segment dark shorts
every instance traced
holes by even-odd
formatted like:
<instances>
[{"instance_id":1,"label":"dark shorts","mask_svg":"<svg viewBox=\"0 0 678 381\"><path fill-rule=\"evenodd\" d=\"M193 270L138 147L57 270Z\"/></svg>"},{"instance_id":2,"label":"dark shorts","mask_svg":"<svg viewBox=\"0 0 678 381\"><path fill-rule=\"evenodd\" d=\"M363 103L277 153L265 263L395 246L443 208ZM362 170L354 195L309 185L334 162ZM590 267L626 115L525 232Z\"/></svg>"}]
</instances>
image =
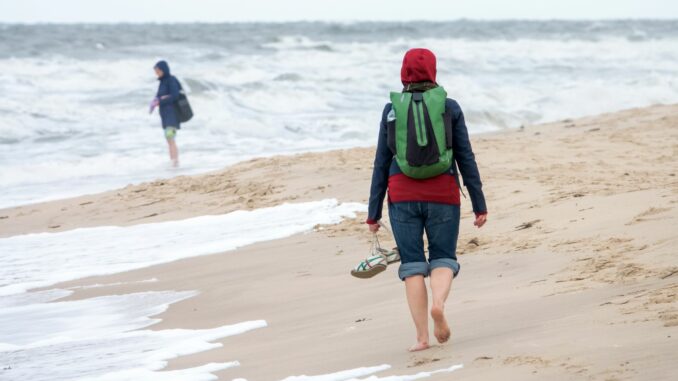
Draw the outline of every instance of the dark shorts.
<instances>
[{"instance_id":1,"label":"dark shorts","mask_svg":"<svg viewBox=\"0 0 678 381\"><path fill-rule=\"evenodd\" d=\"M456 277L461 266L457 263L456 248L459 230L460 214L460 205L451 205L428 202L400 202L389 204L389 215L395 239L400 252L401 262L399 269L399 276L401 280L411 276L419 275L428 276L434 268L443 267L450 268ZM423 235L425 231L428 239L428 261L425 255Z\"/></svg>"}]
</instances>

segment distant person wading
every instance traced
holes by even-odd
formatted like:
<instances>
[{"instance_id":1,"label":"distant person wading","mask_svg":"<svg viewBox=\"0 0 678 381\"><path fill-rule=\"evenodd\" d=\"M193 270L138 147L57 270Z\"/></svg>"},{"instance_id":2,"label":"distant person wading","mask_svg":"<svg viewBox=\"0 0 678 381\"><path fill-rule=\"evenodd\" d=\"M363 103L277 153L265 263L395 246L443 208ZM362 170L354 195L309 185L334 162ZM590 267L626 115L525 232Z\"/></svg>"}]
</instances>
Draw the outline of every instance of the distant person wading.
<instances>
[{"instance_id":1,"label":"distant person wading","mask_svg":"<svg viewBox=\"0 0 678 381\"><path fill-rule=\"evenodd\" d=\"M156 96L151 103L150 110L151 114L155 107L159 107L159 112L164 133L168 145L170 158L173 166L177 167L179 164L179 154L176 142L176 138L177 132L180 128L180 119L175 104L179 99L182 88L180 83L175 77L171 75L169 65L164 61L160 61L154 66L155 74L160 82L158 88Z\"/></svg>"},{"instance_id":2,"label":"distant person wading","mask_svg":"<svg viewBox=\"0 0 678 381\"><path fill-rule=\"evenodd\" d=\"M405 54L401 71L402 92L391 93L391 102L386 105L383 111L371 185L367 223L371 232L377 233L384 200L388 189L390 221L401 258L399 277L405 284L407 299L416 330L417 342L409 351L423 350L429 348L428 311L428 297L425 278L430 277L432 304L430 311L434 324L434 334L439 343L449 341L450 329L446 320L444 309L453 279L461 270L456 255L456 249L460 219L460 191L457 166L469 193L475 214L474 226L481 227L485 224L487 211L479 173L461 108L457 102L448 98L445 90L436 83L436 57L428 49L412 49ZM428 241L428 260L425 255L423 235L425 231Z\"/></svg>"}]
</instances>

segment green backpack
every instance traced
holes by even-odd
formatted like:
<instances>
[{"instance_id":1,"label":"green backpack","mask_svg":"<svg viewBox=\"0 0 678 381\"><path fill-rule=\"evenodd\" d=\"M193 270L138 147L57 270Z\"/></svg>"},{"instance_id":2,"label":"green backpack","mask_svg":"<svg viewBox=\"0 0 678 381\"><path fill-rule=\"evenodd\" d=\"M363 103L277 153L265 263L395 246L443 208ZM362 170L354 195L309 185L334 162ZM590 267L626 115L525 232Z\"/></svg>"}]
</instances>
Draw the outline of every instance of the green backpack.
<instances>
[{"instance_id":1,"label":"green backpack","mask_svg":"<svg viewBox=\"0 0 678 381\"><path fill-rule=\"evenodd\" d=\"M452 138L452 116L450 111L446 109L447 92L441 87L436 87L422 93L394 92L390 94L392 109L387 119L387 139L389 148L394 154L397 163L401 170L406 176L417 179L425 179L439 175L449 170L453 163Z\"/></svg>"}]
</instances>

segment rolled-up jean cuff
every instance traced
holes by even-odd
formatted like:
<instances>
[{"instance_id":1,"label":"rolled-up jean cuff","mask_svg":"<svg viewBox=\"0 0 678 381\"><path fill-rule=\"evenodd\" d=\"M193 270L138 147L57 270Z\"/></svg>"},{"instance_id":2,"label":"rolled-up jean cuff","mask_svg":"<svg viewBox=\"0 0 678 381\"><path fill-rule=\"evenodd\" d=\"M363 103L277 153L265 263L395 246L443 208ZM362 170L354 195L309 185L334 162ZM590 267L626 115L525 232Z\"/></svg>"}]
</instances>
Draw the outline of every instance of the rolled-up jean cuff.
<instances>
[{"instance_id":1,"label":"rolled-up jean cuff","mask_svg":"<svg viewBox=\"0 0 678 381\"><path fill-rule=\"evenodd\" d=\"M419 275L426 277L429 275L429 267L428 263L424 262L409 262L400 265L398 272L399 278L404 281L408 277Z\"/></svg>"},{"instance_id":2,"label":"rolled-up jean cuff","mask_svg":"<svg viewBox=\"0 0 678 381\"><path fill-rule=\"evenodd\" d=\"M460 268L459 263L455 260L448 258L441 258L439 259L435 259L430 261L429 267L430 271L436 268L444 267L445 268L450 268L453 272L455 278L459 272Z\"/></svg>"}]
</instances>

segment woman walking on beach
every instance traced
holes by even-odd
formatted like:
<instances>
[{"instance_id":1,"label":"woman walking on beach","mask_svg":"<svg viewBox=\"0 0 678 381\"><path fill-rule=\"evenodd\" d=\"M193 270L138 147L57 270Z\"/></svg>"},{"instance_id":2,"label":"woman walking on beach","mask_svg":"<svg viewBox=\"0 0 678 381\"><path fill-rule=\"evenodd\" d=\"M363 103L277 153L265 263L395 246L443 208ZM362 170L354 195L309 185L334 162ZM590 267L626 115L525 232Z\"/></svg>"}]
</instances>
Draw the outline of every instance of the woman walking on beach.
<instances>
[{"instance_id":1,"label":"woman walking on beach","mask_svg":"<svg viewBox=\"0 0 678 381\"><path fill-rule=\"evenodd\" d=\"M168 145L170 158L174 167L179 166L179 154L175 139L177 132L180 128L180 121L176 110L175 103L179 98L181 89L181 85L177 79L171 75L168 63L165 61L158 61L154 67L155 74L160 82L158 88L156 96L151 103L150 112L152 112L154 108L159 106L159 112L164 133Z\"/></svg>"},{"instance_id":2,"label":"woman walking on beach","mask_svg":"<svg viewBox=\"0 0 678 381\"><path fill-rule=\"evenodd\" d=\"M367 223L371 232L377 233L384 200L388 189L389 201L389 217L402 262L398 271L400 279L405 282L407 300L416 329L417 342L409 351L423 350L429 348L428 313L428 296L425 279L430 276L432 303L430 313L434 323L434 335L439 343L447 342L451 333L444 314L445 302L449 294L453 278L458 274L460 267L455 256L460 218L460 194L457 165L469 193L475 215L474 225L480 228L486 223L487 211L479 173L461 109L457 102L447 98L445 90L436 83L436 57L428 49L412 49L405 54L401 71L401 80L404 86L403 93L391 93L391 102L386 105L383 111L371 185ZM425 231L428 241L429 258L425 257L423 235Z\"/></svg>"}]
</instances>

